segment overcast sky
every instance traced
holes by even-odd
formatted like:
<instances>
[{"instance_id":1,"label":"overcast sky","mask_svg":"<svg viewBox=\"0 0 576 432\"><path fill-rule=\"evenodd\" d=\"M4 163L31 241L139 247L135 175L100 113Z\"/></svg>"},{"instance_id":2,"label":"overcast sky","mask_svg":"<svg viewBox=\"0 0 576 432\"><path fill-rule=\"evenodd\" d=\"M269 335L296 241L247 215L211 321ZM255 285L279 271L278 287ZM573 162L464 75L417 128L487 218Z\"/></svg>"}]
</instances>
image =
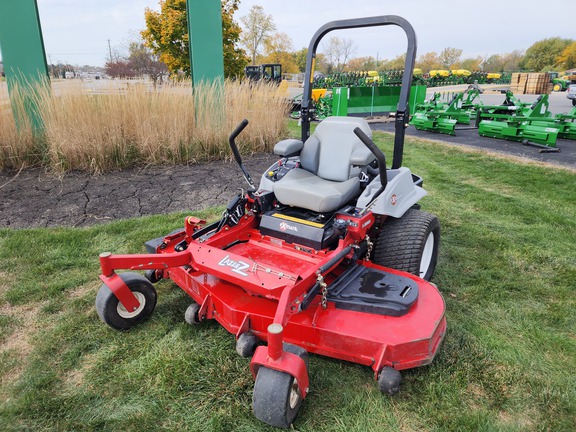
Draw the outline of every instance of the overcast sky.
<instances>
[{"instance_id":1,"label":"overcast sky","mask_svg":"<svg viewBox=\"0 0 576 432\"><path fill-rule=\"evenodd\" d=\"M565 13L559 13L568 3L558 9L557 2L549 4L534 0L508 0L479 2L448 0L402 0L398 1L370 0L242 0L235 19L247 14L253 5L259 4L272 16L278 31L285 32L292 38L295 50L307 46L312 35L324 23L334 20L380 15L400 15L411 23L418 37L418 55L432 51L438 52L447 47L463 49L463 58L505 53L518 49L524 50L538 40L555 36L576 39L576 23ZM148 7L158 10L159 0L37 0L48 60L54 63L61 61L77 65L87 64L101 66L105 63L108 53L108 38L113 48L124 46L131 37L144 27L144 9ZM357 48L355 56L373 56L382 59L393 58L405 52L406 42L401 30L394 27L340 31L332 35L355 40Z\"/></svg>"}]
</instances>

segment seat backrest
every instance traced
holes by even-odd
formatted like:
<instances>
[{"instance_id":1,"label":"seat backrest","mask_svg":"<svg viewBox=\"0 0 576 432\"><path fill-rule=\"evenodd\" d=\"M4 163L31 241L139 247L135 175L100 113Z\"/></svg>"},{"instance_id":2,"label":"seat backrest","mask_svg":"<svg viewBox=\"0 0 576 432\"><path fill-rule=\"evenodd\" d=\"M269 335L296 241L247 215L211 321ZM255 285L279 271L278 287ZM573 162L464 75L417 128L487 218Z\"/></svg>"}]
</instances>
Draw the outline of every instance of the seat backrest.
<instances>
[{"instance_id":1,"label":"seat backrest","mask_svg":"<svg viewBox=\"0 0 576 432\"><path fill-rule=\"evenodd\" d=\"M350 178L351 156L356 149L365 149L364 145L353 131L357 126L371 138L372 132L367 122L361 118L332 116L322 121L317 127L313 135L309 137L305 144L300 156L302 168L307 170L326 180L337 181L345 181Z\"/></svg>"}]
</instances>

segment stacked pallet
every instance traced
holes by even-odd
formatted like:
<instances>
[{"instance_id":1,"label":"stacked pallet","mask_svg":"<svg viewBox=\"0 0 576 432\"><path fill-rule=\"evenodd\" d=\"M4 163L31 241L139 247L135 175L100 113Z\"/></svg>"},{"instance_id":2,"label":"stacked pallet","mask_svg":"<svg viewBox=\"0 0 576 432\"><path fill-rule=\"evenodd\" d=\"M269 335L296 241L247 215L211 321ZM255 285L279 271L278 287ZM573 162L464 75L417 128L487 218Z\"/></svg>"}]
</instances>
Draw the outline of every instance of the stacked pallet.
<instances>
[{"instance_id":1,"label":"stacked pallet","mask_svg":"<svg viewBox=\"0 0 576 432\"><path fill-rule=\"evenodd\" d=\"M512 73L510 89L514 94L549 94L552 90L552 86L550 82L550 78L548 73Z\"/></svg>"}]
</instances>

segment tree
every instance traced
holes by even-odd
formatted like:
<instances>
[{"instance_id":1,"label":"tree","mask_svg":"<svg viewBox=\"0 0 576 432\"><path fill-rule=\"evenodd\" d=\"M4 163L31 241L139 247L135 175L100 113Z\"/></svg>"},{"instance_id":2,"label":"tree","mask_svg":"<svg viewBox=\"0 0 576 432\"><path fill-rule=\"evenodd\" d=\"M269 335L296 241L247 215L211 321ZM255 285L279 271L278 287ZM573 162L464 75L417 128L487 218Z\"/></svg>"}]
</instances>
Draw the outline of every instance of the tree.
<instances>
[{"instance_id":1,"label":"tree","mask_svg":"<svg viewBox=\"0 0 576 432\"><path fill-rule=\"evenodd\" d=\"M376 59L370 55L365 57L360 57L354 58L348 61L346 65L345 70L350 72L359 71L365 71L376 70Z\"/></svg>"},{"instance_id":2,"label":"tree","mask_svg":"<svg viewBox=\"0 0 576 432\"><path fill-rule=\"evenodd\" d=\"M517 71L521 69L520 65L524 57L524 50L515 50L510 53L503 54L502 57L503 64L502 71Z\"/></svg>"},{"instance_id":3,"label":"tree","mask_svg":"<svg viewBox=\"0 0 576 432\"><path fill-rule=\"evenodd\" d=\"M233 18L234 14L238 9L239 0L227 0L222 2L223 45L224 65L224 73L226 77L238 77L243 75L245 66L248 62L245 52L239 45L241 34L241 28Z\"/></svg>"},{"instance_id":4,"label":"tree","mask_svg":"<svg viewBox=\"0 0 576 432\"><path fill-rule=\"evenodd\" d=\"M494 54L489 57L485 58L482 63L482 70L485 72L501 72L505 70L504 66L504 62L502 56L498 54Z\"/></svg>"},{"instance_id":5,"label":"tree","mask_svg":"<svg viewBox=\"0 0 576 432\"><path fill-rule=\"evenodd\" d=\"M249 13L246 16L239 18L243 25L243 31L240 39L241 43L245 46L252 60L252 64L256 65L256 58L259 53L259 49L266 40L276 28L271 15L266 14L262 6L256 5L251 8Z\"/></svg>"},{"instance_id":6,"label":"tree","mask_svg":"<svg viewBox=\"0 0 576 432\"><path fill-rule=\"evenodd\" d=\"M110 76L114 78L128 78L135 77L136 73L130 64L126 59L120 59L105 63L105 73Z\"/></svg>"},{"instance_id":7,"label":"tree","mask_svg":"<svg viewBox=\"0 0 576 432\"><path fill-rule=\"evenodd\" d=\"M455 63L459 62L460 58L462 54L462 49L452 48L448 47L441 52L439 56L439 61L442 66L446 69L450 69Z\"/></svg>"},{"instance_id":8,"label":"tree","mask_svg":"<svg viewBox=\"0 0 576 432\"><path fill-rule=\"evenodd\" d=\"M483 61L483 58L479 56L480 57L472 58L467 58L461 61L459 65L461 69L463 69L471 71L476 71L481 70L481 65Z\"/></svg>"},{"instance_id":9,"label":"tree","mask_svg":"<svg viewBox=\"0 0 576 432\"><path fill-rule=\"evenodd\" d=\"M146 44L154 53L159 55L159 59L167 65L170 73L175 74L181 71L188 76L190 75L189 40L189 36L187 27L186 0L160 0L160 13L147 8L145 14L146 29L141 34ZM238 7L239 0L222 0L222 20L224 67L224 73L226 77L238 76L243 70L246 60L243 50L236 46L240 37L240 29L233 19L233 15Z\"/></svg>"},{"instance_id":10,"label":"tree","mask_svg":"<svg viewBox=\"0 0 576 432\"><path fill-rule=\"evenodd\" d=\"M306 62L307 58L308 50L307 48L301 48L301 49L293 53L293 56L296 64L298 68L299 72L305 72L306 66Z\"/></svg>"},{"instance_id":11,"label":"tree","mask_svg":"<svg viewBox=\"0 0 576 432\"><path fill-rule=\"evenodd\" d=\"M569 69L576 68L576 42L569 45L563 50L561 54L557 59L558 64L562 66L562 69Z\"/></svg>"},{"instance_id":12,"label":"tree","mask_svg":"<svg viewBox=\"0 0 576 432\"><path fill-rule=\"evenodd\" d=\"M545 71L556 68L558 58L568 46L574 42L572 39L563 39L559 37L550 38L544 39L535 43L528 48L521 64L522 69L531 70L538 72Z\"/></svg>"},{"instance_id":13,"label":"tree","mask_svg":"<svg viewBox=\"0 0 576 432\"><path fill-rule=\"evenodd\" d=\"M383 60L379 62L378 70L382 71L385 70L403 70L405 66L406 55L405 53L398 56L391 60Z\"/></svg>"},{"instance_id":14,"label":"tree","mask_svg":"<svg viewBox=\"0 0 576 432\"><path fill-rule=\"evenodd\" d=\"M416 63L416 67L422 69L423 73L428 73L433 70L441 69L440 61L436 52L429 52L421 55L418 59Z\"/></svg>"},{"instance_id":15,"label":"tree","mask_svg":"<svg viewBox=\"0 0 576 432\"><path fill-rule=\"evenodd\" d=\"M352 39L343 39L336 37L331 37L326 44L324 44L322 48L328 68L328 73L337 72L341 72L349 59L356 51L356 47Z\"/></svg>"},{"instance_id":16,"label":"tree","mask_svg":"<svg viewBox=\"0 0 576 432\"><path fill-rule=\"evenodd\" d=\"M291 38L285 33L276 33L268 38L264 44L265 56L259 59L260 63L277 63L282 64L284 74L285 73L298 73L299 69L294 58Z\"/></svg>"},{"instance_id":17,"label":"tree","mask_svg":"<svg viewBox=\"0 0 576 432\"><path fill-rule=\"evenodd\" d=\"M162 82L162 77L168 70L166 64L160 61L158 55L153 53L151 49L141 42L131 42L129 46L129 53L128 62L131 67L138 75L147 76L153 81L154 88L156 86L158 81Z\"/></svg>"}]
</instances>

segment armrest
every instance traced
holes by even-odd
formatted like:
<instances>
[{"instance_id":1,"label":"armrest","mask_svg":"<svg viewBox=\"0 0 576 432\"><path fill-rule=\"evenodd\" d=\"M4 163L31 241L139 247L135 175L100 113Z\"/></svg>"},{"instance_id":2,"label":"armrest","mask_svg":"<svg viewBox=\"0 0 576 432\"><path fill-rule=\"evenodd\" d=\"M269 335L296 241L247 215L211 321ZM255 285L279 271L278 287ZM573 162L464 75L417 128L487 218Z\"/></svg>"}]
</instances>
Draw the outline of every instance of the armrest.
<instances>
[{"instance_id":1,"label":"armrest","mask_svg":"<svg viewBox=\"0 0 576 432\"><path fill-rule=\"evenodd\" d=\"M369 149L365 147L358 147L353 151L351 155L350 160L351 165L358 166L365 166L371 163L375 158L375 157Z\"/></svg>"},{"instance_id":2,"label":"armrest","mask_svg":"<svg viewBox=\"0 0 576 432\"><path fill-rule=\"evenodd\" d=\"M295 156L299 154L303 147L303 143L301 140L293 139L287 139L279 142L274 146L274 154L283 157L288 157Z\"/></svg>"}]
</instances>

